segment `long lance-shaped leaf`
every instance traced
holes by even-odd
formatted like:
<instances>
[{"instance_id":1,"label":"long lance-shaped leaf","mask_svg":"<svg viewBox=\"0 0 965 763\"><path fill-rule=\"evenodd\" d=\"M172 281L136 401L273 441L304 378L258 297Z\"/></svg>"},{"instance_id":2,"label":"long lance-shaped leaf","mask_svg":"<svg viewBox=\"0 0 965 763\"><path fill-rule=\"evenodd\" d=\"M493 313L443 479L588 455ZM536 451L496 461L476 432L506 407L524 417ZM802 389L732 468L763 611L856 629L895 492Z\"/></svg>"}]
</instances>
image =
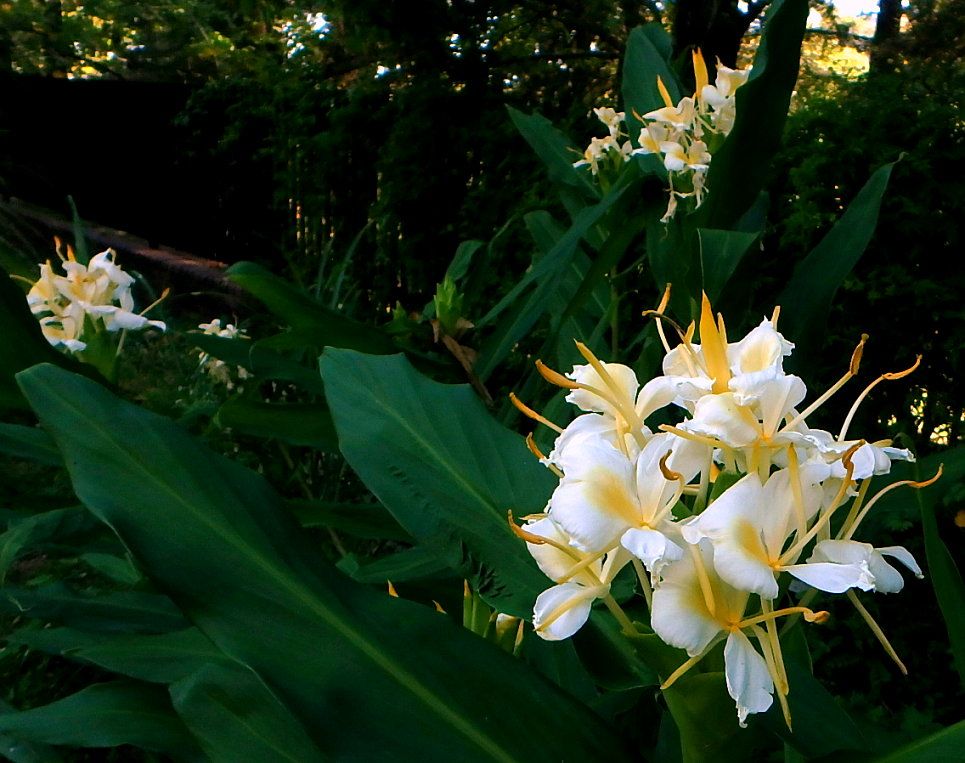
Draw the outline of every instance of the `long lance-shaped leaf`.
<instances>
[{"instance_id":1,"label":"long lance-shaped leaf","mask_svg":"<svg viewBox=\"0 0 965 763\"><path fill-rule=\"evenodd\" d=\"M18 376L25 394L62 451L71 453L69 469L79 499L114 529L144 571L224 653L251 668L303 725L322 752L336 759L371 759L388 753L398 759L451 760L510 760L603 756L616 761L626 758L610 730L573 700L560 693L516 661L429 608L392 598L351 582L325 564L262 477L208 450L175 424L120 400L96 384L49 366L37 366Z\"/></svg>"},{"instance_id":2,"label":"long lance-shaped leaf","mask_svg":"<svg viewBox=\"0 0 965 763\"><path fill-rule=\"evenodd\" d=\"M33 461L48 466L62 466L63 459L48 435L43 431L36 428L10 424L0 423L0 453L17 458Z\"/></svg>"},{"instance_id":3,"label":"long lance-shaped leaf","mask_svg":"<svg viewBox=\"0 0 965 763\"><path fill-rule=\"evenodd\" d=\"M503 319L481 349L475 370L480 379L485 380L505 357L515 344L530 331L535 324L547 311L551 295L559 288L578 250L581 240L588 236L592 229L629 188L631 181L627 172L621 179L599 203L578 213L572 225L550 252L542 256L513 289L476 324L480 327L490 322L507 307L516 306ZM522 295L532 284L536 284L529 296L523 299Z\"/></svg>"},{"instance_id":4,"label":"long lance-shaped leaf","mask_svg":"<svg viewBox=\"0 0 965 763\"><path fill-rule=\"evenodd\" d=\"M960 721L955 724L935 733L914 741L889 754L877 759L874 763L947 763L954 760L960 760L965 749L965 721Z\"/></svg>"},{"instance_id":5,"label":"long lance-shaped leaf","mask_svg":"<svg viewBox=\"0 0 965 763\"><path fill-rule=\"evenodd\" d=\"M594 184L590 182L585 172L581 172L572 166L574 161L580 158L581 152L541 114L528 115L510 107L508 109L511 119L519 132L547 167L551 181L571 186L580 190L583 196L590 198L598 197L599 193Z\"/></svg>"},{"instance_id":6,"label":"long lance-shaped leaf","mask_svg":"<svg viewBox=\"0 0 965 763\"><path fill-rule=\"evenodd\" d=\"M247 760L263 763L298 763L324 760L325 756L311 740L305 729L254 674L241 666L208 665L170 688L174 706L213 763L232 763Z\"/></svg>"},{"instance_id":7,"label":"long lance-shaped leaf","mask_svg":"<svg viewBox=\"0 0 965 763\"><path fill-rule=\"evenodd\" d=\"M375 327L349 318L316 302L311 296L263 268L249 261L234 264L227 272L228 277L262 302L277 316L296 329L304 329L314 332L318 344L353 348L368 352L383 353L396 351L395 344L387 334Z\"/></svg>"},{"instance_id":8,"label":"long lance-shaped leaf","mask_svg":"<svg viewBox=\"0 0 965 763\"><path fill-rule=\"evenodd\" d=\"M520 540L514 537L506 523L507 510L519 516L543 511L555 480L526 450L522 438L495 422L468 385L444 385L420 376L402 356L369 356L329 347L321 358L320 366L343 454L362 480L408 532L421 543L463 546L468 553L462 575L476 573L476 582L485 598L502 612L529 617L535 596L549 585Z\"/></svg>"},{"instance_id":9,"label":"long lance-shaped leaf","mask_svg":"<svg viewBox=\"0 0 965 763\"><path fill-rule=\"evenodd\" d=\"M819 243L797 266L791 279L780 296L779 303L783 306L782 318L785 322L782 330L794 337L798 347L798 355L807 350L823 327L835 293L865 251L876 227L881 201L889 180L894 163L883 166L874 173L848 207L844 214Z\"/></svg>"},{"instance_id":10,"label":"long lance-shaped leaf","mask_svg":"<svg viewBox=\"0 0 965 763\"><path fill-rule=\"evenodd\" d=\"M773 156L779 147L791 97L798 75L801 48L808 12L808 0L777 0L768 11L749 81L736 92L736 117L734 127L721 148L713 157L707 183L709 191L707 198L696 216L696 225L707 228L729 229L752 204L766 181Z\"/></svg>"},{"instance_id":11,"label":"long lance-shaped leaf","mask_svg":"<svg viewBox=\"0 0 965 763\"><path fill-rule=\"evenodd\" d=\"M45 706L19 712L0 714L0 730L28 742L81 747L110 747L128 744L147 750L166 753L176 760L201 760L200 752L181 722L174 713L166 691L160 687L130 681L118 681L93 686Z\"/></svg>"},{"instance_id":12,"label":"long lance-shaped leaf","mask_svg":"<svg viewBox=\"0 0 965 763\"><path fill-rule=\"evenodd\" d=\"M634 113L642 115L665 106L656 81L659 76L674 103L679 102L682 94L676 77L668 64L670 53L669 37L661 24L654 23L633 29L628 38L623 67L622 92L628 132L635 138L642 126Z\"/></svg>"}]
</instances>

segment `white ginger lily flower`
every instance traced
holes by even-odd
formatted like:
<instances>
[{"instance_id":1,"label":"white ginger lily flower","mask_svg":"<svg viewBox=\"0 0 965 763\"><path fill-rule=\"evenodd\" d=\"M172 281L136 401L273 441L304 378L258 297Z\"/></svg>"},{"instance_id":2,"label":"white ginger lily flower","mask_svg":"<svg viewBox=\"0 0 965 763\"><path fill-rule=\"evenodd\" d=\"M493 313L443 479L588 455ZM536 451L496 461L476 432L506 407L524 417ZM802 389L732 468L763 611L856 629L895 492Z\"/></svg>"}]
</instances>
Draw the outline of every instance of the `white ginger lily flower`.
<instances>
[{"instance_id":1,"label":"white ginger lily flower","mask_svg":"<svg viewBox=\"0 0 965 763\"><path fill-rule=\"evenodd\" d=\"M703 172L709 169L711 155L707 150L706 144L698 140L694 140L687 147L676 141L667 141L660 143L660 149L664 154L664 165L667 170L673 172L678 172L688 169Z\"/></svg>"},{"instance_id":2,"label":"white ginger lily flower","mask_svg":"<svg viewBox=\"0 0 965 763\"><path fill-rule=\"evenodd\" d=\"M680 530L689 543L696 543L705 538L713 544L715 570L724 581L738 589L759 595L768 600L776 598L779 591L776 577L782 570L806 582L819 579L822 590L840 593L854 586L868 590L872 584L866 569L811 560L806 564L795 564L798 548L785 549L788 540L796 533L798 542L806 536L809 522L818 512L823 494L820 482L826 471L819 466L806 464L799 469L787 469L774 472L763 486L756 474L747 475L725 491L701 515Z\"/></svg>"},{"instance_id":3,"label":"white ginger lily flower","mask_svg":"<svg viewBox=\"0 0 965 763\"><path fill-rule=\"evenodd\" d=\"M608 129L611 137L616 138L620 135L621 125L625 119L625 112L618 112L609 107L601 107L593 110L597 117Z\"/></svg>"},{"instance_id":4,"label":"white ginger lily flower","mask_svg":"<svg viewBox=\"0 0 965 763\"><path fill-rule=\"evenodd\" d=\"M529 523L522 528L514 528L515 532L527 541L527 547L542 571L557 584L539 595L534 605L533 625L537 634L546 640L560 640L569 638L587 622L595 599L608 597L612 580L629 560L628 554L619 549L607 554L590 554L573 547L565 532L548 516Z\"/></svg>"},{"instance_id":5,"label":"white ginger lily flower","mask_svg":"<svg viewBox=\"0 0 965 763\"><path fill-rule=\"evenodd\" d=\"M601 552L618 544L630 529L664 532L664 523L682 493L683 486L695 476L706 462L704 449L668 434L659 434L650 439L635 460L605 442L586 440L577 448L566 448L560 462L565 475L550 500L550 514L576 546L588 552ZM646 532L629 535L628 544L650 558L650 567L659 562L659 557L652 557L652 552L642 552L642 548L649 548ZM661 464L680 479L668 480L661 470ZM673 544L669 542L665 552L673 554Z\"/></svg>"},{"instance_id":6,"label":"white ginger lily flower","mask_svg":"<svg viewBox=\"0 0 965 763\"><path fill-rule=\"evenodd\" d=\"M728 692L736 704L739 723L743 727L749 714L767 711L772 703L775 686L786 718L790 721L786 700L788 689L778 642L772 630L774 620L782 615L800 613L809 621L823 621L828 613L815 613L803 607L794 607L777 611L766 609L761 615L745 617L749 594L727 584L716 572L714 560L715 552L707 541L703 541L666 568L662 579L653 594L651 624L655 633L668 644L686 650L690 658L668 677L660 688L666 689L698 662L720 641L726 639L724 650L725 675ZM748 630L758 639L763 655L753 648L744 630ZM767 623L767 633L759 626Z\"/></svg>"}]
</instances>

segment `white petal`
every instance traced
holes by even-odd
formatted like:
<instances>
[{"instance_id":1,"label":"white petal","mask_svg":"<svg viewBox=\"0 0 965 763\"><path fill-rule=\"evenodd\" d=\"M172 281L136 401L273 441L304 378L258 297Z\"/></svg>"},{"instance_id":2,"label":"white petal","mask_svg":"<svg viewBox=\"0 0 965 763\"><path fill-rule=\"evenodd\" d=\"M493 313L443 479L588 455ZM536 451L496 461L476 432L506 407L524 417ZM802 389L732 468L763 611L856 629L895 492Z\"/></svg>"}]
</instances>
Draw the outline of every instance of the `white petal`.
<instances>
[{"instance_id":1,"label":"white petal","mask_svg":"<svg viewBox=\"0 0 965 763\"><path fill-rule=\"evenodd\" d=\"M659 578L664 567L668 564L682 558L684 552L677 544L670 540L661 532L647 528L631 528L621 537L621 544L642 562L654 578Z\"/></svg>"},{"instance_id":2,"label":"white petal","mask_svg":"<svg viewBox=\"0 0 965 763\"><path fill-rule=\"evenodd\" d=\"M566 376L574 381L604 391L617 398L629 407L633 407L639 385L634 371L625 365L612 363L602 363L603 367L617 388L611 389L596 370L589 364L576 366ZM591 392L581 389L575 389L568 393L565 399L586 412L602 412L616 417L618 412L610 402Z\"/></svg>"},{"instance_id":3,"label":"white petal","mask_svg":"<svg viewBox=\"0 0 965 763\"><path fill-rule=\"evenodd\" d=\"M666 566L663 571L663 576L653 595L653 605L651 615L651 626L656 634L667 644L685 649L691 657L701 653L721 631L721 627L707 609L702 596L694 562L689 554L685 554L681 559Z\"/></svg>"},{"instance_id":4,"label":"white petal","mask_svg":"<svg viewBox=\"0 0 965 763\"><path fill-rule=\"evenodd\" d=\"M889 547L880 547L875 550L880 554L887 555L896 559L915 574L917 578L922 579L924 576L920 567L910 552L902 546L891 546Z\"/></svg>"},{"instance_id":5,"label":"white petal","mask_svg":"<svg viewBox=\"0 0 965 763\"><path fill-rule=\"evenodd\" d=\"M875 588L876 579L865 562L854 564L842 564L827 562L815 562L803 564L790 565L782 568L796 578L819 590L831 593L843 593L851 588L859 588L865 591L871 590Z\"/></svg>"},{"instance_id":6,"label":"white petal","mask_svg":"<svg viewBox=\"0 0 965 763\"><path fill-rule=\"evenodd\" d=\"M604 594L606 590L592 589L569 581L546 590L537 597L534 607L533 625L537 633L545 640L554 641L568 638L577 632L586 622L597 594Z\"/></svg>"},{"instance_id":7,"label":"white petal","mask_svg":"<svg viewBox=\"0 0 965 763\"><path fill-rule=\"evenodd\" d=\"M693 419L679 425L681 429L716 438L733 447L742 447L750 445L759 439L760 433L759 427L753 425L741 411L732 392L720 394L705 395L697 401ZM753 414L750 419L754 420Z\"/></svg>"},{"instance_id":8,"label":"white petal","mask_svg":"<svg viewBox=\"0 0 965 763\"><path fill-rule=\"evenodd\" d=\"M736 703L740 727L746 727L746 719L749 714L765 712L773 702L774 685L765 660L753 647L748 639L740 630L730 632L725 645L724 652L726 681L728 692Z\"/></svg>"}]
</instances>

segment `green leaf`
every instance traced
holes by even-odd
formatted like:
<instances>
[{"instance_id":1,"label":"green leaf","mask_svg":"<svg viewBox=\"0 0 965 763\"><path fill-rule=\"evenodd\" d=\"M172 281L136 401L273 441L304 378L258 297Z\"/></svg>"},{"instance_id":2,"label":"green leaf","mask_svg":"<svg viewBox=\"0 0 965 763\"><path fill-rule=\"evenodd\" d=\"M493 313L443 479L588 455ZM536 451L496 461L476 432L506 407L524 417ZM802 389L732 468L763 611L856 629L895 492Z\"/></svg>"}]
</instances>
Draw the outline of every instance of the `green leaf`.
<instances>
[{"instance_id":1,"label":"green leaf","mask_svg":"<svg viewBox=\"0 0 965 763\"><path fill-rule=\"evenodd\" d=\"M685 675L662 693L679 731L683 763L703 763L707 761L740 763L757 759L753 752L755 745L761 743L761 737L739 727L734 702L728 695L723 672Z\"/></svg>"},{"instance_id":2,"label":"green leaf","mask_svg":"<svg viewBox=\"0 0 965 763\"><path fill-rule=\"evenodd\" d=\"M588 236L607 211L619 200L629 186L629 172L621 177L622 184L613 187L599 203L580 211L567 231L559 240L551 251L539 258L512 290L477 323L478 328L488 324L507 308L513 306L483 345L474 369L481 380L485 380L503 360L515 344L532 329L535 324L547 311L553 295L565 282L565 277L579 250L581 240ZM531 293L523 300L522 295L535 283Z\"/></svg>"},{"instance_id":3,"label":"green leaf","mask_svg":"<svg viewBox=\"0 0 965 763\"><path fill-rule=\"evenodd\" d=\"M110 554L92 552L81 554L80 559L106 577L122 585L133 586L142 580L141 575L128 559Z\"/></svg>"},{"instance_id":4,"label":"green leaf","mask_svg":"<svg viewBox=\"0 0 965 763\"><path fill-rule=\"evenodd\" d=\"M195 743L173 711L167 692L162 688L135 682L118 681L94 685L65 698L44 706L15 713L0 714L0 731L9 733L29 742L80 747L111 747L128 744L147 750L169 754L179 760L199 758Z\"/></svg>"},{"instance_id":5,"label":"green leaf","mask_svg":"<svg viewBox=\"0 0 965 763\"><path fill-rule=\"evenodd\" d=\"M517 516L543 511L555 479L527 450L522 438L496 423L468 385L443 385L420 376L402 356L375 357L344 350L328 349L321 358L320 366L343 454L365 484L414 538L429 545L463 544L468 554L460 574L473 577L473 587L502 612L528 617L537 594L549 585L535 565L524 545L508 528L506 516L511 509ZM482 573L473 566L482 563Z\"/></svg>"},{"instance_id":6,"label":"green leaf","mask_svg":"<svg viewBox=\"0 0 965 763\"><path fill-rule=\"evenodd\" d=\"M336 451L338 443L330 412L325 404L309 403L264 403L235 398L227 401L219 409L216 418L218 425L242 434L263 438L273 438L292 445L305 446L327 451Z\"/></svg>"},{"instance_id":7,"label":"green leaf","mask_svg":"<svg viewBox=\"0 0 965 763\"><path fill-rule=\"evenodd\" d=\"M436 550L418 546L362 564L352 554L344 558L337 564L341 570L360 583L377 584L385 585L387 581L402 582L452 576L450 561Z\"/></svg>"},{"instance_id":8,"label":"green leaf","mask_svg":"<svg viewBox=\"0 0 965 763\"><path fill-rule=\"evenodd\" d=\"M700 245L701 264L703 277L703 289L713 305L717 303L728 281L742 260L760 236L760 232L745 232L725 230L699 229L698 234Z\"/></svg>"},{"instance_id":9,"label":"green leaf","mask_svg":"<svg viewBox=\"0 0 965 763\"><path fill-rule=\"evenodd\" d=\"M860 729L836 700L798 659L785 650L784 659L790 689L788 700L794 732L788 730L782 714L777 706L777 700L762 720L771 731L785 740L792 748L810 757L819 757L840 750L865 750L869 746Z\"/></svg>"},{"instance_id":10,"label":"green leaf","mask_svg":"<svg viewBox=\"0 0 965 763\"><path fill-rule=\"evenodd\" d=\"M8 734L0 734L0 755L14 763L61 763L62 759L52 747L36 743L29 743ZM11 705L0 699L0 714L17 712Z\"/></svg>"},{"instance_id":11,"label":"green leaf","mask_svg":"<svg viewBox=\"0 0 965 763\"><path fill-rule=\"evenodd\" d=\"M628 38L623 68L622 92L628 132L635 138L642 126L632 112L642 115L665 106L657 85L657 77L663 81L674 103L678 103L682 95L678 81L668 63L669 54L668 35L661 24L653 23L633 29Z\"/></svg>"},{"instance_id":12,"label":"green leaf","mask_svg":"<svg viewBox=\"0 0 965 763\"><path fill-rule=\"evenodd\" d=\"M250 261L234 264L227 272L228 277L266 305L270 311L293 328L307 331L312 333L318 346L346 347L372 353L392 353L398 349L390 338L380 329L349 318L316 302L310 295Z\"/></svg>"},{"instance_id":13,"label":"green leaf","mask_svg":"<svg viewBox=\"0 0 965 763\"><path fill-rule=\"evenodd\" d=\"M0 589L0 612L51 621L79 628L107 632L127 632L162 633L183 628L187 625L181 614L165 596L140 592L115 592L98 595L82 595L71 591L60 582L46 586L32 589L7 586Z\"/></svg>"},{"instance_id":14,"label":"green leaf","mask_svg":"<svg viewBox=\"0 0 965 763\"><path fill-rule=\"evenodd\" d=\"M8 636L9 643L24 646L50 654L60 655L70 659L97 665L107 670L147 682L168 684L185 678L208 665L231 664L222 652L195 627L158 635L117 635L87 632L71 628L23 628Z\"/></svg>"},{"instance_id":15,"label":"green leaf","mask_svg":"<svg viewBox=\"0 0 965 763\"><path fill-rule=\"evenodd\" d=\"M873 174L838 221L819 243L796 267L793 275L778 300L782 307L783 330L793 337L798 345L814 343L817 335L823 328L835 293L865 251L876 227L881 202L895 163L891 163L880 168Z\"/></svg>"},{"instance_id":16,"label":"green leaf","mask_svg":"<svg viewBox=\"0 0 965 763\"><path fill-rule=\"evenodd\" d=\"M308 392L320 394L323 389L314 364L322 345L318 344L319 337L313 332L304 330L290 331L261 340L232 339L202 334L187 334L192 342L202 350L230 365L244 368L257 379L291 381ZM310 352L313 367L309 368L291 354L306 354Z\"/></svg>"},{"instance_id":17,"label":"green leaf","mask_svg":"<svg viewBox=\"0 0 965 763\"><path fill-rule=\"evenodd\" d=\"M170 687L174 706L211 761L229 763L245 761L298 763L302 761L320 761L326 758L311 740L304 728L255 674L239 666L209 665Z\"/></svg>"},{"instance_id":18,"label":"green leaf","mask_svg":"<svg viewBox=\"0 0 965 763\"><path fill-rule=\"evenodd\" d=\"M965 748L965 720L959 722L942 730L917 740L889 754L877 759L874 763L948 763L954 760L960 760Z\"/></svg>"},{"instance_id":19,"label":"green leaf","mask_svg":"<svg viewBox=\"0 0 965 763\"><path fill-rule=\"evenodd\" d=\"M201 446L176 424L124 402L88 380L41 365L18 376L26 395L61 449L73 453L69 469L79 499L114 529L151 581L175 600L188 617L228 656L250 667L304 726L321 751L337 759L371 759L389 752L398 759L475 760L605 756L620 761L627 757L611 731L579 705L527 670L524 666L432 610L358 586L326 565L263 478ZM503 482L497 463L488 474L490 482ZM496 703L480 712L480 700Z\"/></svg>"},{"instance_id":20,"label":"green leaf","mask_svg":"<svg viewBox=\"0 0 965 763\"><path fill-rule=\"evenodd\" d=\"M754 202L767 179L772 159L780 144L791 96L798 74L802 42L809 8L807 0L777 0L768 9L760 42L749 79L736 93L736 117L734 126L721 148L714 154L707 180L708 195L696 217L699 227L729 230Z\"/></svg>"},{"instance_id":21,"label":"green leaf","mask_svg":"<svg viewBox=\"0 0 965 763\"><path fill-rule=\"evenodd\" d=\"M484 246L484 242L476 240L468 240L460 243L452 260L446 272L445 277L457 283L466 276L472 263L474 257L479 250Z\"/></svg>"},{"instance_id":22,"label":"green leaf","mask_svg":"<svg viewBox=\"0 0 965 763\"><path fill-rule=\"evenodd\" d=\"M581 157L583 152L557 130L548 119L538 114L527 115L511 107L507 107L513 124L546 166L552 182L571 186L578 189L588 198L599 197L599 192L586 174L573 167L573 163Z\"/></svg>"},{"instance_id":23,"label":"green leaf","mask_svg":"<svg viewBox=\"0 0 965 763\"><path fill-rule=\"evenodd\" d=\"M387 511L381 504L339 503L298 499L286 500L286 505L292 512L303 527L327 527L360 538L411 542L412 538Z\"/></svg>"},{"instance_id":24,"label":"green leaf","mask_svg":"<svg viewBox=\"0 0 965 763\"><path fill-rule=\"evenodd\" d=\"M62 541L71 534L89 529L93 520L82 507L71 507L44 512L11 522L7 530L0 535L0 585L4 582L7 572L23 550L42 542L55 538Z\"/></svg>"},{"instance_id":25,"label":"green leaf","mask_svg":"<svg viewBox=\"0 0 965 763\"><path fill-rule=\"evenodd\" d=\"M23 459L50 466L63 466L63 459L50 438L43 430L37 428L4 423L0 423L0 453L17 458Z\"/></svg>"}]
</instances>

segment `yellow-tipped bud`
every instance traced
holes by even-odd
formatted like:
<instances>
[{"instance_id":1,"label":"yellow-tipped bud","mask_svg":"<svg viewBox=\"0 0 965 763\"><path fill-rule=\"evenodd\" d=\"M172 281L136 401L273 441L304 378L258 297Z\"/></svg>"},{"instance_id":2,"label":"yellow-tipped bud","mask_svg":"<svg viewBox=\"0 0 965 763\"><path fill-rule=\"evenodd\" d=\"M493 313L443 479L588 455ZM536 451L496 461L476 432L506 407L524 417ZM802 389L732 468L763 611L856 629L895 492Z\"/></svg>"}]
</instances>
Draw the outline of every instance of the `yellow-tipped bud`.
<instances>
[{"instance_id":1,"label":"yellow-tipped bud","mask_svg":"<svg viewBox=\"0 0 965 763\"><path fill-rule=\"evenodd\" d=\"M387 587L389 596L396 598L399 598L399 595L396 590L393 584L390 580L387 580Z\"/></svg>"},{"instance_id":2,"label":"yellow-tipped bud","mask_svg":"<svg viewBox=\"0 0 965 763\"><path fill-rule=\"evenodd\" d=\"M699 48L693 51L692 56L692 60L695 79L695 98L699 97L703 89L709 82L707 67L701 52Z\"/></svg>"},{"instance_id":3,"label":"yellow-tipped bud","mask_svg":"<svg viewBox=\"0 0 965 763\"><path fill-rule=\"evenodd\" d=\"M660 76L657 74L657 87L666 107L671 108L675 105L667 89Z\"/></svg>"}]
</instances>

